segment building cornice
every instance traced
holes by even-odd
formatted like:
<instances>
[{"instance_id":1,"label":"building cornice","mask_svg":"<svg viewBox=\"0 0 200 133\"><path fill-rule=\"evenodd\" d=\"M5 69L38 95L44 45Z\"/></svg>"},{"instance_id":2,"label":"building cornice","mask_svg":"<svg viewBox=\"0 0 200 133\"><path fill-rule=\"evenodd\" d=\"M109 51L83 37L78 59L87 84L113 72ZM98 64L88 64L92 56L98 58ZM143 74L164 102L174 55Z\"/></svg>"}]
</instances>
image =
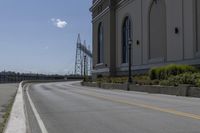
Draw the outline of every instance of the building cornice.
<instances>
[{"instance_id":1,"label":"building cornice","mask_svg":"<svg viewBox=\"0 0 200 133\"><path fill-rule=\"evenodd\" d=\"M134 1L136 0L122 0L118 2L115 7L117 8L121 8L125 6Z\"/></svg>"},{"instance_id":2,"label":"building cornice","mask_svg":"<svg viewBox=\"0 0 200 133\"><path fill-rule=\"evenodd\" d=\"M92 7L89 9L92 13L93 10L102 0L97 0L93 3Z\"/></svg>"},{"instance_id":3,"label":"building cornice","mask_svg":"<svg viewBox=\"0 0 200 133\"><path fill-rule=\"evenodd\" d=\"M93 18L92 22L94 23L94 22L106 14L110 9L109 5L108 7L103 10L100 14Z\"/></svg>"}]
</instances>

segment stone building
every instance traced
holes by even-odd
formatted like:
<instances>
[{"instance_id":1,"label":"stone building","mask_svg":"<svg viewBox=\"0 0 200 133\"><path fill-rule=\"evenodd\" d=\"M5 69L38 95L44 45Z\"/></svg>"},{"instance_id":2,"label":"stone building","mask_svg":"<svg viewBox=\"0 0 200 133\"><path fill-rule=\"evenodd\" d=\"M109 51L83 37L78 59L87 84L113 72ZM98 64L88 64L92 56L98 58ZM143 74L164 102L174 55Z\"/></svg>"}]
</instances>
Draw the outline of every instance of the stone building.
<instances>
[{"instance_id":1,"label":"stone building","mask_svg":"<svg viewBox=\"0 0 200 133\"><path fill-rule=\"evenodd\" d=\"M200 0L93 0L93 4L90 10L92 12L93 34L93 76L104 75L109 76L122 75L126 75L128 71L128 45L130 40L132 40L132 70L135 72L142 72L154 66L160 66L172 63L195 65L200 65Z\"/></svg>"}]
</instances>

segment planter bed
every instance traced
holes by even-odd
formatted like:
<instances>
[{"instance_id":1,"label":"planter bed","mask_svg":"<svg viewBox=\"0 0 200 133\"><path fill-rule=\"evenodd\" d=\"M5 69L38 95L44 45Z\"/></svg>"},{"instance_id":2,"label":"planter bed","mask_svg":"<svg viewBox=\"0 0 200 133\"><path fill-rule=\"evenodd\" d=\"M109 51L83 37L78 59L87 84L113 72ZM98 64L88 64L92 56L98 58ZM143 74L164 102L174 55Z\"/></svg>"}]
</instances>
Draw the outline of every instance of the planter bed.
<instances>
[{"instance_id":1,"label":"planter bed","mask_svg":"<svg viewBox=\"0 0 200 133\"><path fill-rule=\"evenodd\" d=\"M130 91L147 92L147 93L160 94L172 95L181 96L196 97L200 98L200 88L196 87L192 87L189 85L181 85L176 87L170 86L164 86L142 85L129 85ZM87 82L83 82L82 85L84 86L95 87L99 87L105 89L112 89L127 90L127 84L119 84L103 83Z\"/></svg>"}]
</instances>

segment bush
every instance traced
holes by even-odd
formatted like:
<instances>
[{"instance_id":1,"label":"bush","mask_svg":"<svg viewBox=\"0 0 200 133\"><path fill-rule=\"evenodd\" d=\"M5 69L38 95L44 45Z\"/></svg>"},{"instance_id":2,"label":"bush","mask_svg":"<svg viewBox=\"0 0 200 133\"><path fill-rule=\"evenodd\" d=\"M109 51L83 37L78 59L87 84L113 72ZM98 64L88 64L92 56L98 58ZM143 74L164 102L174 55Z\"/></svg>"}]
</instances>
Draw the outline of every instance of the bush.
<instances>
[{"instance_id":1,"label":"bush","mask_svg":"<svg viewBox=\"0 0 200 133\"><path fill-rule=\"evenodd\" d=\"M83 78L85 79L82 81L87 82L92 82L92 78L87 76Z\"/></svg>"},{"instance_id":2,"label":"bush","mask_svg":"<svg viewBox=\"0 0 200 133\"><path fill-rule=\"evenodd\" d=\"M152 68L151 70L150 68L149 75L150 79L152 80L157 79L156 74L156 68Z\"/></svg>"},{"instance_id":3,"label":"bush","mask_svg":"<svg viewBox=\"0 0 200 133\"><path fill-rule=\"evenodd\" d=\"M174 66L175 65L169 65L169 66L157 68L155 69L151 69L149 74L150 76L150 77L147 75L141 75L135 76L134 75L133 80L136 84L143 85L156 85L173 86L177 86L181 84L189 84L200 87L200 72L194 72L197 71L194 67L182 65L178 65ZM97 83L109 83L122 84L127 83L128 79L128 77L101 77L96 80ZM153 77L155 77L155 79L150 79ZM188 70L189 72L185 71Z\"/></svg>"},{"instance_id":4,"label":"bush","mask_svg":"<svg viewBox=\"0 0 200 133\"><path fill-rule=\"evenodd\" d=\"M198 87L200 87L200 79L197 79L195 85Z\"/></svg>"},{"instance_id":5,"label":"bush","mask_svg":"<svg viewBox=\"0 0 200 133\"><path fill-rule=\"evenodd\" d=\"M102 78L97 78L96 82L99 83L110 83L111 81L110 77L100 77Z\"/></svg>"},{"instance_id":6,"label":"bush","mask_svg":"<svg viewBox=\"0 0 200 133\"><path fill-rule=\"evenodd\" d=\"M193 73L198 71L195 67L186 65L180 65L170 64L172 65L168 65L163 67L152 68L149 72L149 76L151 80L155 80L156 79L161 80L165 80L169 78L167 77L174 76L184 73L189 72Z\"/></svg>"},{"instance_id":7,"label":"bush","mask_svg":"<svg viewBox=\"0 0 200 133\"><path fill-rule=\"evenodd\" d=\"M175 76L171 76L166 80L159 81L161 82L159 83L160 85L171 86L177 86L181 84L190 84L196 86L200 86L200 73L182 73L184 74L180 74Z\"/></svg>"},{"instance_id":8,"label":"bush","mask_svg":"<svg viewBox=\"0 0 200 133\"><path fill-rule=\"evenodd\" d=\"M111 83L113 83L122 84L127 83L128 79L127 77L114 77L116 78L111 78Z\"/></svg>"},{"instance_id":9,"label":"bush","mask_svg":"<svg viewBox=\"0 0 200 133\"><path fill-rule=\"evenodd\" d=\"M134 76L133 79L136 80L149 80L150 79L148 75L137 75L139 76Z\"/></svg>"},{"instance_id":10,"label":"bush","mask_svg":"<svg viewBox=\"0 0 200 133\"><path fill-rule=\"evenodd\" d=\"M153 85L151 80L136 80L135 83L139 85Z\"/></svg>"},{"instance_id":11,"label":"bush","mask_svg":"<svg viewBox=\"0 0 200 133\"><path fill-rule=\"evenodd\" d=\"M159 85L166 86L176 86L176 85L172 83L168 80L164 80L160 81Z\"/></svg>"}]
</instances>

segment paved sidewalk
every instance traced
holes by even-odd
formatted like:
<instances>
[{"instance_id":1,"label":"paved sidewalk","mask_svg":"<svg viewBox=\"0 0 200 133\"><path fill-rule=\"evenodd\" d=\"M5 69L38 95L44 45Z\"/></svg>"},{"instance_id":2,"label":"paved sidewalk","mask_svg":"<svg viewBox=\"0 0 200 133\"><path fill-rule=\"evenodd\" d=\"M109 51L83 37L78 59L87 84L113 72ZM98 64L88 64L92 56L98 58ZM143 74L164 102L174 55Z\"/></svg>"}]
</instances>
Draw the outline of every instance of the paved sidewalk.
<instances>
[{"instance_id":1,"label":"paved sidewalk","mask_svg":"<svg viewBox=\"0 0 200 133\"><path fill-rule=\"evenodd\" d=\"M5 110L6 106L10 103L10 101L16 93L18 86L18 84L0 84L0 125L3 121L3 118L2 117L4 114L6 110L6 108Z\"/></svg>"}]
</instances>

